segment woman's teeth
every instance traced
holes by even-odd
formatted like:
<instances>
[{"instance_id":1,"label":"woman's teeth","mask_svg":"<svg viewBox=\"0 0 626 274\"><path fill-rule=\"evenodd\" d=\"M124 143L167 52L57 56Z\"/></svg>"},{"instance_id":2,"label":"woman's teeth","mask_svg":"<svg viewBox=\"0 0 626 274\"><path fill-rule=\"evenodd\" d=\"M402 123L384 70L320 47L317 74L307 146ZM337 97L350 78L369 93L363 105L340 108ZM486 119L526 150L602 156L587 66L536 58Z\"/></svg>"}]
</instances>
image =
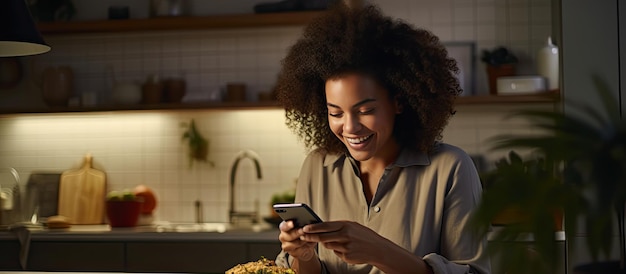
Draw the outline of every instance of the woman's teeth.
<instances>
[{"instance_id":1,"label":"woman's teeth","mask_svg":"<svg viewBox=\"0 0 626 274\"><path fill-rule=\"evenodd\" d=\"M368 135L368 136L356 138L347 138L346 136L346 139L349 143L354 144L358 144L363 142L369 139L372 135Z\"/></svg>"}]
</instances>

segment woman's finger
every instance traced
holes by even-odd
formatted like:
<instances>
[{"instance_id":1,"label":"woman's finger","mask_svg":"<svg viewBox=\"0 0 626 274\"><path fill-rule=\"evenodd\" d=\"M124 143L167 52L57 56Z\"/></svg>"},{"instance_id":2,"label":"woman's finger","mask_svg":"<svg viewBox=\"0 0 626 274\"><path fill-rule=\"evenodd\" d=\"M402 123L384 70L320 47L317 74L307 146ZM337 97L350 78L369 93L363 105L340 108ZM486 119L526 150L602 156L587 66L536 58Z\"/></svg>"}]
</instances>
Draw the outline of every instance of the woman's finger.
<instances>
[{"instance_id":1,"label":"woman's finger","mask_svg":"<svg viewBox=\"0 0 626 274\"><path fill-rule=\"evenodd\" d=\"M303 233L303 234L299 236L299 239L306 242L346 242L350 241L350 238L346 236L344 232L340 230L340 231L327 232L319 233Z\"/></svg>"},{"instance_id":2,"label":"woman's finger","mask_svg":"<svg viewBox=\"0 0 626 274\"><path fill-rule=\"evenodd\" d=\"M282 221L279 225L279 229L282 231L288 231L293 229L294 227L293 221Z\"/></svg>"},{"instance_id":3,"label":"woman's finger","mask_svg":"<svg viewBox=\"0 0 626 274\"><path fill-rule=\"evenodd\" d=\"M281 231L281 233L279 235L279 241L284 242L289 242L297 240L300 240L300 236L304 234L301 229L292 229L294 230L286 231Z\"/></svg>"},{"instance_id":4,"label":"woman's finger","mask_svg":"<svg viewBox=\"0 0 626 274\"><path fill-rule=\"evenodd\" d=\"M303 231L306 233L324 233L338 231L342 229L344 225L345 221L328 221L330 222L326 222L314 224L310 224L303 227Z\"/></svg>"}]
</instances>

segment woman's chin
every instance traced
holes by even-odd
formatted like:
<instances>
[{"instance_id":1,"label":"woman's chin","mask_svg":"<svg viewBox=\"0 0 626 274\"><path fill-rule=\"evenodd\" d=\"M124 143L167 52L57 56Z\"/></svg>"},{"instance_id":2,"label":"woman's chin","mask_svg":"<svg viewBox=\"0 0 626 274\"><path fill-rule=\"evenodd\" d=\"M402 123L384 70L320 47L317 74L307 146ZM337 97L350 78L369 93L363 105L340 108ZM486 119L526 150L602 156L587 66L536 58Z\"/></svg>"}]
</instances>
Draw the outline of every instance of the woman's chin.
<instances>
[{"instance_id":1,"label":"woman's chin","mask_svg":"<svg viewBox=\"0 0 626 274\"><path fill-rule=\"evenodd\" d=\"M348 150L350 154L355 160L360 162L363 161L369 160L372 156L372 155L369 150L355 150L351 148L348 148Z\"/></svg>"}]
</instances>

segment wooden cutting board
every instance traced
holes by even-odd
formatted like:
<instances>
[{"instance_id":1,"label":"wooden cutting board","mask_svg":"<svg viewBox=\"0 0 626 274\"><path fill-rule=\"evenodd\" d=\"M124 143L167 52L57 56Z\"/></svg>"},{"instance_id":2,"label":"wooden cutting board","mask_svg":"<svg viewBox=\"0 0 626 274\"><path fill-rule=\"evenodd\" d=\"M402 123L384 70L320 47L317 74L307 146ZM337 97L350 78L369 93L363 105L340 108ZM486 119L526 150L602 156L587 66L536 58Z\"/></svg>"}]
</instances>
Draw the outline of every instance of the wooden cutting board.
<instances>
[{"instance_id":1,"label":"wooden cutting board","mask_svg":"<svg viewBox=\"0 0 626 274\"><path fill-rule=\"evenodd\" d=\"M59 187L58 214L69 218L71 224L99 224L103 223L105 213L106 177L104 172L92 168L92 159L91 155L86 155L82 167L79 169L65 171L61 175Z\"/></svg>"}]
</instances>

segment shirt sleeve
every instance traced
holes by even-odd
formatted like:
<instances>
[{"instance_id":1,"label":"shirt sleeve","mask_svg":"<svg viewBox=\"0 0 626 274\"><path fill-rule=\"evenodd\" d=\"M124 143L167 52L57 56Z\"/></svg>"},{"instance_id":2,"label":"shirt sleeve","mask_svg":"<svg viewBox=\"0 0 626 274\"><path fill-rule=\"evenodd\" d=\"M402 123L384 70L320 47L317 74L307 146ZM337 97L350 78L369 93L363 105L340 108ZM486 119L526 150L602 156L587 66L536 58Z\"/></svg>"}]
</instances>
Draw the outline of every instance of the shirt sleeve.
<instances>
[{"instance_id":1,"label":"shirt sleeve","mask_svg":"<svg viewBox=\"0 0 626 274\"><path fill-rule=\"evenodd\" d=\"M422 258L432 267L435 274L454 274L469 273L486 274L491 272L490 262L486 248L487 244L487 239L474 232L469 226L471 215L479 203L482 192L482 188L478 174L470 157L463 152L456 155L458 159L450 171L444 203L444 208L442 224L441 247L440 254L428 254Z\"/></svg>"},{"instance_id":2,"label":"shirt sleeve","mask_svg":"<svg viewBox=\"0 0 626 274\"><path fill-rule=\"evenodd\" d=\"M423 257L423 260L433 269L433 273L436 274L461 273L471 273L469 265L458 264L451 262L444 257L438 254L434 253L430 253Z\"/></svg>"},{"instance_id":3,"label":"shirt sleeve","mask_svg":"<svg viewBox=\"0 0 626 274\"><path fill-rule=\"evenodd\" d=\"M294 258L290 256L289 255L289 254L283 251L281 251L277 257L275 261L276 265L282 267L286 267L290 268L293 263ZM321 274L330 274L325 264L320 259L321 269ZM318 259L319 261L319 256Z\"/></svg>"}]
</instances>

